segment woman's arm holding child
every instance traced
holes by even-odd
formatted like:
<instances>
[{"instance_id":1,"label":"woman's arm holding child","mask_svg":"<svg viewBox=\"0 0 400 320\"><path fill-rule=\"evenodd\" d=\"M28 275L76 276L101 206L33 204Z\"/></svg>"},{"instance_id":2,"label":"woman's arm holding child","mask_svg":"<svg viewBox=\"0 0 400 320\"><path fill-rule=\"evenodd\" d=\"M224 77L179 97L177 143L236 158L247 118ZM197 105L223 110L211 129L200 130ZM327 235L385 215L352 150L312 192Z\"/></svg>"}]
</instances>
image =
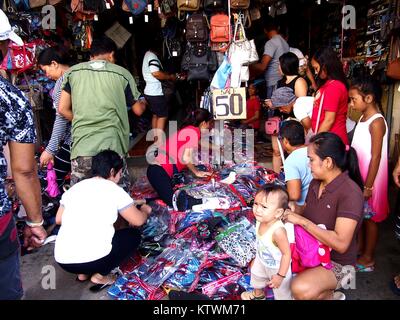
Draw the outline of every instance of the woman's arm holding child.
<instances>
[{"instance_id":1,"label":"woman's arm holding child","mask_svg":"<svg viewBox=\"0 0 400 320\"><path fill-rule=\"evenodd\" d=\"M279 270L277 274L272 276L271 280L268 284L270 288L279 288L283 280L286 276L290 266L291 258L291 253L290 246L286 231L284 228L279 228L274 232L273 237L274 242L280 250L282 254L281 262L280 265Z\"/></svg>"},{"instance_id":2,"label":"woman's arm holding child","mask_svg":"<svg viewBox=\"0 0 400 320\"><path fill-rule=\"evenodd\" d=\"M357 221L349 218L338 217L336 220L335 229L333 230L326 230L321 228L311 221L304 217L289 210L286 210L285 215L286 216L285 220L294 224L295 225L299 225L301 226L318 240L322 243L328 246L339 253L345 253L350 245L352 239L357 225Z\"/></svg>"}]
</instances>

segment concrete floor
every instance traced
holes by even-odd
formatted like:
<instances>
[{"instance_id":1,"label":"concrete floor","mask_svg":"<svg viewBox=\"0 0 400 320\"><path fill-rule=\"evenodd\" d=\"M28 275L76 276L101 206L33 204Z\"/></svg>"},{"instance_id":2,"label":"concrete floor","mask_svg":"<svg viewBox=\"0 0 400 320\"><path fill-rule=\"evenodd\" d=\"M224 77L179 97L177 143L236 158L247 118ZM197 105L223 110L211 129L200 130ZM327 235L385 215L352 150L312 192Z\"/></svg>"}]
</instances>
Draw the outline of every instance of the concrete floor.
<instances>
[{"instance_id":1,"label":"concrete floor","mask_svg":"<svg viewBox=\"0 0 400 320\"><path fill-rule=\"evenodd\" d=\"M80 283L75 280L75 275L64 272L55 262L53 254L54 244L50 243L33 253L21 257L21 272L25 294L24 299L33 300L109 300L106 290L96 293L89 292L90 282ZM396 273L400 273L400 242L394 239L394 215L392 214L385 222L380 225L380 236L376 254L376 268L374 272L368 273L357 273L356 278L356 289L348 290L344 291L348 300L400 300L400 297L394 295L389 288L389 282ZM129 159L130 172L136 177L139 177L145 173L142 159Z\"/></svg>"}]
</instances>

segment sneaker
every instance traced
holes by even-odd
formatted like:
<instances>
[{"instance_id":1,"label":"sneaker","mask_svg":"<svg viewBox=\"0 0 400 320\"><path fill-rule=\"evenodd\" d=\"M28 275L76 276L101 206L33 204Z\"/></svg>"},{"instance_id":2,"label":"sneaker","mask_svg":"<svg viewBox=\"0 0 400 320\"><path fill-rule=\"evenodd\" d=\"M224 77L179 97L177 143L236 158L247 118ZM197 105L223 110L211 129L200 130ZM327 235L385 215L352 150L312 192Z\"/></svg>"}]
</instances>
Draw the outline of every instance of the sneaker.
<instances>
[{"instance_id":1,"label":"sneaker","mask_svg":"<svg viewBox=\"0 0 400 320\"><path fill-rule=\"evenodd\" d=\"M346 300L346 298L345 294L339 291L335 291L333 295L333 300Z\"/></svg>"},{"instance_id":2,"label":"sneaker","mask_svg":"<svg viewBox=\"0 0 400 320\"><path fill-rule=\"evenodd\" d=\"M241 300L266 300L266 299L265 295L257 296L254 295L254 291L246 291L241 294Z\"/></svg>"}]
</instances>

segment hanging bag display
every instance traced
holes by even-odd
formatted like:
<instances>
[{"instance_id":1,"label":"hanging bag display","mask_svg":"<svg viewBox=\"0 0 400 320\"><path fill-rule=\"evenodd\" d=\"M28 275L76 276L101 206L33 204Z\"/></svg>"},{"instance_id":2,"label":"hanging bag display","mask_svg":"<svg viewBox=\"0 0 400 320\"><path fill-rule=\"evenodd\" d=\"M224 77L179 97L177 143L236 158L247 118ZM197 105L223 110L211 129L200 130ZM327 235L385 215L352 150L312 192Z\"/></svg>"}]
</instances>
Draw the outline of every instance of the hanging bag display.
<instances>
[{"instance_id":1,"label":"hanging bag display","mask_svg":"<svg viewBox=\"0 0 400 320\"><path fill-rule=\"evenodd\" d=\"M230 40L230 34L229 30L230 30L229 26L230 22L229 16L225 14L216 14L211 17L210 24L210 38L211 42L229 42Z\"/></svg>"},{"instance_id":2,"label":"hanging bag display","mask_svg":"<svg viewBox=\"0 0 400 320\"><path fill-rule=\"evenodd\" d=\"M211 83L211 87L214 89L223 89L225 88L229 78L231 74L232 67L226 56L225 56L223 61L217 70L215 74Z\"/></svg>"},{"instance_id":3,"label":"hanging bag display","mask_svg":"<svg viewBox=\"0 0 400 320\"><path fill-rule=\"evenodd\" d=\"M231 9L238 10L245 10L249 8L250 4L250 0L230 0L230 3Z\"/></svg>"},{"instance_id":4,"label":"hanging bag display","mask_svg":"<svg viewBox=\"0 0 400 320\"><path fill-rule=\"evenodd\" d=\"M36 50L38 46L45 46L44 40L38 40L38 39L28 43L24 43L24 46L19 46L13 42L9 42L7 54L3 60L0 68L5 70L9 70L17 73L25 71L35 66L36 60Z\"/></svg>"},{"instance_id":5,"label":"hanging bag display","mask_svg":"<svg viewBox=\"0 0 400 320\"><path fill-rule=\"evenodd\" d=\"M139 15L144 12L147 5L147 0L123 0L123 2L122 7L123 11L130 12L133 14L131 15Z\"/></svg>"},{"instance_id":6,"label":"hanging bag display","mask_svg":"<svg viewBox=\"0 0 400 320\"><path fill-rule=\"evenodd\" d=\"M225 8L225 1L223 0L204 0L203 6L206 11L220 10Z\"/></svg>"},{"instance_id":7,"label":"hanging bag display","mask_svg":"<svg viewBox=\"0 0 400 320\"><path fill-rule=\"evenodd\" d=\"M249 80L249 70L248 65L254 62L258 61L258 56L253 40L253 43L246 38L246 36L243 24L243 15L238 15L235 25L235 29L233 37L233 41L229 48L229 57L233 67L232 71L231 82L231 87L240 87L241 83Z\"/></svg>"},{"instance_id":8,"label":"hanging bag display","mask_svg":"<svg viewBox=\"0 0 400 320\"><path fill-rule=\"evenodd\" d=\"M161 9L164 14L168 14L173 13L174 9L176 6L177 5L176 0L162 0L161 5L160 4Z\"/></svg>"},{"instance_id":9,"label":"hanging bag display","mask_svg":"<svg viewBox=\"0 0 400 320\"><path fill-rule=\"evenodd\" d=\"M388 77L395 80L400 80L400 58L396 58L388 64L386 73L387 77Z\"/></svg>"},{"instance_id":10,"label":"hanging bag display","mask_svg":"<svg viewBox=\"0 0 400 320\"><path fill-rule=\"evenodd\" d=\"M187 76L187 80L191 81L194 80L204 80L209 81L211 77L211 73L216 70L217 66L217 59L215 53L210 50L206 43L193 43L195 44L188 43L186 51L183 57L181 66L183 70L188 72Z\"/></svg>"},{"instance_id":11,"label":"hanging bag display","mask_svg":"<svg viewBox=\"0 0 400 320\"><path fill-rule=\"evenodd\" d=\"M198 11L200 7L200 0L177 0L178 16L179 19L181 16L181 12L184 11Z\"/></svg>"},{"instance_id":12,"label":"hanging bag display","mask_svg":"<svg viewBox=\"0 0 400 320\"><path fill-rule=\"evenodd\" d=\"M195 13L197 14L193 14L187 19L186 28L186 40L190 42L203 42L208 41L208 21L206 17L202 14L199 14Z\"/></svg>"},{"instance_id":13,"label":"hanging bag display","mask_svg":"<svg viewBox=\"0 0 400 320\"><path fill-rule=\"evenodd\" d=\"M63 0L29 0L29 4L30 8L33 8L42 7L46 5L55 5L61 2Z\"/></svg>"}]
</instances>

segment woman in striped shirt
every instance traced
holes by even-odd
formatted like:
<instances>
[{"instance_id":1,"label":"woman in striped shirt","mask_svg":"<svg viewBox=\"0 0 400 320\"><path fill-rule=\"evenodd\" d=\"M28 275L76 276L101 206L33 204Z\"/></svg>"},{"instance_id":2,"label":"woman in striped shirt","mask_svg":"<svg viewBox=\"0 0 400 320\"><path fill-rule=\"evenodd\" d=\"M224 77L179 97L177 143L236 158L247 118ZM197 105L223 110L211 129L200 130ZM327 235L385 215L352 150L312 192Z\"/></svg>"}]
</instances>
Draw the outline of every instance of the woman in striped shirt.
<instances>
[{"instance_id":1,"label":"woman in striped shirt","mask_svg":"<svg viewBox=\"0 0 400 320\"><path fill-rule=\"evenodd\" d=\"M71 170L70 156L71 136L71 123L57 112L62 89L62 85L65 72L71 67L70 58L67 52L55 47L51 47L41 51L38 57L38 65L45 73L48 78L56 81L55 86L52 92L53 106L56 111L56 116L50 140L45 150L41 155L40 160L40 166L46 166L51 161L54 165L57 177L57 184L61 187L65 177Z\"/></svg>"}]
</instances>

